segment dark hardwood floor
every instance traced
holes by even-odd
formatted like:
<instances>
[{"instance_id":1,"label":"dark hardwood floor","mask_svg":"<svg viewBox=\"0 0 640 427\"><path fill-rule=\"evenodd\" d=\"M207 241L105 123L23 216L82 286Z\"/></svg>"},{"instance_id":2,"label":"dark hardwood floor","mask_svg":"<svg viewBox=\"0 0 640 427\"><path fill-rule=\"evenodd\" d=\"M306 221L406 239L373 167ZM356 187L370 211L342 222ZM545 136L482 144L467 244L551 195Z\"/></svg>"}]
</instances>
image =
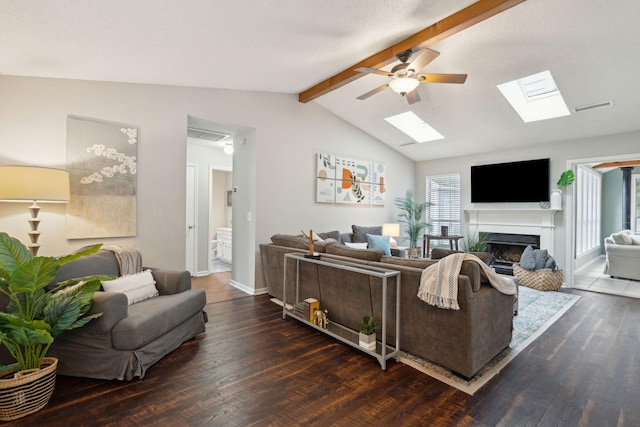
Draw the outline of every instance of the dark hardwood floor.
<instances>
[{"instance_id":1,"label":"dark hardwood floor","mask_svg":"<svg viewBox=\"0 0 640 427\"><path fill-rule=\"evenodd\" d=\"M230 285L231 275L231 271L225 272L213 273L205 276L197 277L192 277L192 289L205 289L207 304L230 300L249 296L250 295Z\"/></svg>"},{"instance_id":2,"label":"dark hardwood floor","mask_svg":"<svg viewBox=\"0 0 640 427\"><path fill-rule=\"evenodd\" d=\"M499 426L640 426L640 300L580 291L570 291L583 296L571 309L474 396L469 396L402 364L391 362L387 371L382 371L374 359L290 319L282 320L280 308L269 301L268 296L248 297L208 305L209 322L206 335L188 342L149 369L145 379L128 382L106 381L59 376L54 396L47 407L35 414L12 423L17 426L299 426Z\"/></svg>"}]
</instances>

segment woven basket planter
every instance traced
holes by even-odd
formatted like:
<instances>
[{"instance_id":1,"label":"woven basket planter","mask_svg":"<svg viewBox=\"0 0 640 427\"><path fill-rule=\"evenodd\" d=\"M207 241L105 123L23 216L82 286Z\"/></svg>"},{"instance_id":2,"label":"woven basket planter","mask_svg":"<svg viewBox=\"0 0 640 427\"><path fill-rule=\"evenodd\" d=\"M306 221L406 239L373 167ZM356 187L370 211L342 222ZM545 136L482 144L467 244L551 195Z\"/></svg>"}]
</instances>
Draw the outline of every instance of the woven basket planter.
<instances>
[{"instance_id":1,"label":"woven basket planter","mask_svg":"<svg viewBox=\"0 0 640 427\"><path fill-rule=\"evenodd\" d=\"M563 270L557 269L559 270L554 271L550 269L528 270L522 268L517 263L513 265L513 275L519 279L519 284L534 289L544 291L557 291L561 288L563 281Z\"/></svg>"},{"instance_id":2,"label":"woven basket planter","mask_svg":"<svg viewBox=\"0 0 640 427\"><path fill-rule=\"evenodd\" d=\"M8 421L17 419L36 412L44 407L50 399L54 389L58 359L51 357L44 357L41 368L36 370L20 371L17 370L17 365L12 365L13 370L5 371L1 372L0 383L0 421Z\"/></svg>"}]
</instances>

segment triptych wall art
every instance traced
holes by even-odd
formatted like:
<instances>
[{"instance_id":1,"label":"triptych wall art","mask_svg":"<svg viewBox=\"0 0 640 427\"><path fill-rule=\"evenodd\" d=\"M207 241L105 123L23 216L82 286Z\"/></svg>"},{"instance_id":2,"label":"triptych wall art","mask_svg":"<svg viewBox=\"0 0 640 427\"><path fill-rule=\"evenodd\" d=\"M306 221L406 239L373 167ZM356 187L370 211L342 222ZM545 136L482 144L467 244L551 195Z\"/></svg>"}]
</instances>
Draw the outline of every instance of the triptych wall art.
<instances>
[{"instance_id":1,"label":"triptych wall art","mask_svg":"<svg viewBox=\"0 0 640 427\"><path fill-rule=\"evenodd\" d=\"M318 153L316 157L316 202L324 203L352 204L381 206L385 205L385 164L352 159L329 154Z\"/></svg>"},{"instance_id":2,"label":"triptych wall art","mask_svg":"<svg viewBox=\"0 0 640 427\"><path fill-rule=\"evenodd\" d=\"M137 153L138 129L133 126L70 116L67 119L67 169L70 175L71 202L66 206L66 219L65 238L73 239L136 236Z\"/></svg>"}]
</instances>

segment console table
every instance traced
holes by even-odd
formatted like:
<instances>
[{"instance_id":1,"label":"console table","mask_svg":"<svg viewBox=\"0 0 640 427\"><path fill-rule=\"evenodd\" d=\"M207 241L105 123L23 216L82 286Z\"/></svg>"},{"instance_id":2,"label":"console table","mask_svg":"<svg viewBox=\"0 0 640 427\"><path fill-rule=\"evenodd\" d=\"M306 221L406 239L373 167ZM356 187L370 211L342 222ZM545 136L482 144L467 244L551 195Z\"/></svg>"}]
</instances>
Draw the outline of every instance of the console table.
<instances>
[{"instance_id":1,"label":"console table","mask_svg":"<svg viewBox=\"0 0 640 427\"><path fill-rule=\"evenodd\" d=\"M336 260L326 257L314 258L306 257L300 253L285 253L284 259L283 308L283 319L289 316L368 354L375 357L380 363L382 370L386 370L386 361L391 358L398 358L400 353L400 290L401 272L399 271ZM312 323L294 312L293 308L300 300L299 290L300 278L300 266L303 262L316 264L320 266L353 272L375 277L381 278L382 294L382 302L381 339L377 342L375 351L362 348L358 343L358 331L332 321L329 314L329 323L326 329ZM388 291L387 281L391 277L395 277L396 294L395 317L396 315L395 348L386 343L387 320L386 316ZM287 304L286 286L287 280L287 265L290 261L296 263L296 293L293 304ZM322 301L320 303L322 310Z\"/></svg>"},{"instance_id":2,"label":"console table","mask_svg":"<svg viewBox=\"0 0 640 427\"><path fill-rule=\"evenodd\" d=\"M463 238L463 236L457 235L424 235L423 240L423 257L427 259L430 255L430 240L449 240L450 249L454 251L454 243L455 245L455 250L459 250L458 241Z\"/></svg>"}]
</instances>

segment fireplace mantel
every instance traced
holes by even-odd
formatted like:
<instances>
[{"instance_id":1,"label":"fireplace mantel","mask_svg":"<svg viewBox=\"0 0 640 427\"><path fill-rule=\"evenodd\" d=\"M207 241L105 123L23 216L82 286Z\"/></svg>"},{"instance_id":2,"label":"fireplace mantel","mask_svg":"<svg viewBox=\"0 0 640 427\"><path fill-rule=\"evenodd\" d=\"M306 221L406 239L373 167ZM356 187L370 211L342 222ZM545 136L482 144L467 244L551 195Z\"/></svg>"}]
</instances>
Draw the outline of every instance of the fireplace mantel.
<instances>
[{"instance_id":1,"label":"fireplace mantel","mask_svg":"<svg viewBox=\"0 0 640 427\"><path fill-rule=\"evenodd\" d=\"M469 209L465 210L467 217L467 223L470 231L473 235L482 232L507 233L517 234L540 235L540 248L553 252L554 248L555 213L559 210L547 209L519 209L509 208L507 209Z\"/></svg>"}]
</instances>

